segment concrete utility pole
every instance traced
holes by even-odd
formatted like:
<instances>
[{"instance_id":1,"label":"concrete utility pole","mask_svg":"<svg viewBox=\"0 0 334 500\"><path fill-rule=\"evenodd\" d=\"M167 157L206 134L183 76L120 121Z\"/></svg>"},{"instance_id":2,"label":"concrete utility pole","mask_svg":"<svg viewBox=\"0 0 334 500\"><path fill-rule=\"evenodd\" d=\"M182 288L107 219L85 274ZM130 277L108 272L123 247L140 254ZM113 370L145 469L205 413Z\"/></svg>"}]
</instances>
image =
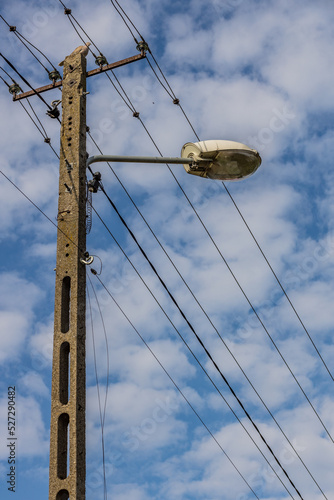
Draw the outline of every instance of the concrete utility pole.
<instances>
[{"instance_id":1,"label":"concrete utility pole","mask_svg":"<svg viewBox=\"0 0 334 500\"><path fill-rule=\"evenodd\" d=\"M141 54L109 64L101 54L95 61L100 67L86 73L86 59L81 53L69 55L65 58L63 80L19 94L14 93L12 100L16 101L63 86L62 95L62 117L60 143L60 157L57 252L52 382L50 446L49 487L49 500L85 500L86 452L85 426L86 386L85 352L86 266L80 261L85 257L86 247L86 84L86 78L123 66L146 57L147 45L143 42L139 42L137 48ZM48 112L49 116L58 117Z\"/></svg>"},{"instance_id":2,"label":"concrete utility pole","mask_svg":"<svg viewBox=\"0 0 334 500\"><path fill-rule=\"evenodd\" d=\"M62 100L62 119L60 139L60 159L56 281L51 406L49 489L49 500L85 500L85 407L86 403L85 350L86 267L80 261L86 249L86 59L81 53L66 57L64 66Z\"/></svg>"}]
</instances>

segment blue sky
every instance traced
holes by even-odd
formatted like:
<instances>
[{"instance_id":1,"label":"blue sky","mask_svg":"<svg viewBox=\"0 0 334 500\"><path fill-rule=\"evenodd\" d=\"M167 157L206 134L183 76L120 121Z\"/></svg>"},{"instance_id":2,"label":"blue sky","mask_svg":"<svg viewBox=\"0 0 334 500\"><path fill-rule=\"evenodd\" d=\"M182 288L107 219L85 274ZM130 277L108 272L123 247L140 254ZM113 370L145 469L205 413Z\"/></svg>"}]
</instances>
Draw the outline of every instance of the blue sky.
<instances>
[{"instance_id":1,"label":"blue sky","mask_svg":"<svg viewBox=\"0 0 334 500\"><path fill-rule=\"evenodd\" d=\"M333 132L333 4L328 0L311 1L213 0L157 1L124 0L121 4L150 47L195 130L156 79L146 60L114 71L163 155L178 156L184 143L200 138L237 140L259 150L263 164L253 177L226 186L291 301L293 310L222 183L188 176L182 166L164 166L116 164L114 169L173 263L174 268L108 166L100 165L103 184L195 330L305 500L334 499L333 473L334 456L333 343L334 209ZM104 433L108 498L119 500L246 500L256 498L271 500L298 498L296 491L288 482L238 404L101 192L93 196L93 203L169 317L161 309L95 215L86 249L95 256L94 268L103 264L100 278L192 406L188 404L97 280L92 276L108 337L110 372ZM0 179L0 437L0 498L14 498L5 481L8 470L7 391L15 384L17 412L17 465L16 500L48 498L48 475L56 228L1 174ZM5 84L0 80L0 168L52 221L57 221L58 160L18 102L13 102ZM141 124L132 115L106 77L101 75L88 79L87 120L93 138L105 154L158 155L157 150ZM56 65L81 42L57 1L1 1L0 13ZM93 351L93 328L102 404L107 383L107 359L104 333L93 291L89 288L92 314L87 312L87 499L104 500L100 420ZM109 0L66 2L67 7L110 62L137 54L134 40ZM0 20L1 51L36 88L49 83L46 72ZM55 150L59 152L59 123L45 116L46 107L36 97L29 99L44 126ZM239 419L235 417L175 331L180 332ZM57 90L43 95L48 102L61 97ZM98 154L91 139L87 139L88 154ZM87 55L88 70L96 67L92 54ZM0 64L14 79L18 79L2 59Z\"/></svg>"}]
</instances>

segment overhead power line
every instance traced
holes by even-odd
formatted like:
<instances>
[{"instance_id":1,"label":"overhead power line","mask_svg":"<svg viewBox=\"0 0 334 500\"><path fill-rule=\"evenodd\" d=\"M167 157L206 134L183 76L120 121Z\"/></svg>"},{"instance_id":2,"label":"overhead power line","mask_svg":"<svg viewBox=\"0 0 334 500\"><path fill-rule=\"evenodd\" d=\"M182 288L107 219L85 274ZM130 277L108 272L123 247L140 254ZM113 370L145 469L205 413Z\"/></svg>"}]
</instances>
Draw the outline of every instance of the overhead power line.
<instances>
[{"instance_id":1,"label":"overhead power line","mask_svg":"<svg viewBox=\"0 0 334 500\"><path fill-rule=\"evenodd\" d=\"M179 332L162 307L155 297L151 290L148 287L148 289L176 331L191 353L220 395L228 406L239 422L243 428L255 445L263 457L288 493L291 498L293 498L291 494L284 484L281 479L256 443L240 419L226 400L221 392L198 359L182 336ZM46 219L53 224L53 226L60 230L57 225L13 182L4 172L0 171L1 174L24 196ZM125 253L125 255L138 275L141 279L147 288L147 285L130 260ZM120 246L99 215L98 216L110 233L121 250ZM267 445L272 455L274 453L269 446ZM278 464L280 463L277 458L273 455ZM63 233L70 241L72 240L68 236ZM293 486L293 484L290 479L289 480ZM284 475L287 475L286 471ZM95 209L93 210L97 213ZM125 252L122 250L123 254ZM98 275L96 272L94 274Z\"/></svg>"},{"instance_id":2,"label":"overhead power line","mask_svg":"<svg viewBox=\"0 0 334 500\"><path fill-rule=\"evenodd\" d=\"M324 497L327 498L319 484L316 480L307 466L291 441L288 437L279 423L253 384L237 359L205 310L193 292L175 264L144 216L120 179L115 170L109 162L107 162L110 169L118 181L133 205L151 233L166 256L173 267L181 279L212 327L240 370L266 410L284 437L287 441L298 458ZM90 133L89 131L88 134L101 155L103 153Z\"/></svg>"},{"instance_id":3,"label":"overhead power line","mask_svg":"<svg viewBox=\"0 0 334 500\"><path fill-rule=\"evenodd\" d=\"M254 490L227 453L204 421L186 396L166 369L165 367L148 344L125 312L116 300L107 287L102 281L94 269L91 269L91 272L95 275L97 279L125 318L154 358L160 366L181 396L191 409L203 426L220 449L224 454L233 467L242 479L256 498L260 500L258 496Z\"/></svg>"},{"instance_id":4,"label":"overhead power line","mask_svg":"<svg viewBox=\"0 0 334 500\"><path fill-rule=\"evenodd\" d=\"M5 61L16 73L29 88L35 93L44 104L48 107L49 111L53 111L53 109L45 100L40 94L40 93L35 90L31 85L21 74L7 58L1 53L0 54L0 55ZM60 124L60 120L58 116L57 119Z\"/></svg>"},{"instance_id":5,"label":"overhead power line","mask_svg":"<svg viewBox=\"0 0 334 500\"><path fill-rule=\"evenodd\" d=\"M131 110L133 110L133 116L137 117L141 123L147 133L156 147L160 154L162 157L162 155L154 140L152 136L139 116L139 114L135 109L131 101L122 87L122 90L129 102L129 104L127 103L123 97L122 97L124 101ZM297 379L295 378L296 381L305 396L311 405L317 416L320 421L325 428L326 431L329 435L328 431L324 425L318 414L300 385ZM184 191L176 179L172 171L170 170L172 174L179 186L181 190L186 197L189 202L190 202ZM231 270L224 258L223 259L224 261L231 273ZM191 203L190 203L197 216L199 217L198 214L194 208ZM237 284L239 284L234 274L232 272L232 275L237 282ZM201 223L204 225L202 220L200 219ZM291 374L294 376L293 372L291 370ZM207 232L208 232L207 228L205 228ZM213 240L210 234L210 238ZM220 255L223 257L221 253L220 251ZM262 322L261 321L262 326L264 326ZM254 308L253 308L255 313L256 312ZM119 93L120 95L120 92L116 89ZM269 338L273 341L271 337ZM117 80L119 84L120 85L119 81ZM116 88L114 84L113 84L115 88ZM168 168L170 169L169 165ZM266 328L265 331L267 332ZM248 297L247 300L249 300ZM284 359L283 356L282 359Z\"/></svg>"},{"instance_id":6,"label":"overhead power line","mask_svg":"<svg viewBox=\"0 0 334 500\"><path fill-rule=\"evenodd\" d=\"M138 35L141 40L145 42L147 50L155 64L158 70L161 75L162 80L166 83L164 84L161 80L154 69L148 57L146 59L151 69L159 82L171 98L174 104L179 106L180 109L185 118L192 130L198 140L200 140L190 120L182 106L179 99L178 99L169 83L156 59L149 45L134 23L132 21L125 11L121 6L118 1L110 0L112 4L116 11L120 16L131 34L138 47L138 41L134 34L133 29ZM130 25L132 26L133 30L131 28Z\"/></svg>"},{"instance_id":7,"label":"overhead power line","mask_svg":"<svg viewBox=\"0 0 334 500\"><path fill-rule=\"evenodd\" d=\"M312 338L305 325L292 302L276 273L270 263L267 257L262 249L250 227L231 194L224 182L222 184L241 218L247 228L255 243L258 248L271 271L288 302L305 332L307 335L320 359L333 382L334 378L328 366L322 356L319 350L315 344Z\"/></svg>"},{"instance_id":8,"label":"overhead power line","mask_svg":"<svg viewBox=\"0 0 334 500\"><path fill-rule=\"evenodd\" d=\"M244 480L256 497L259 498L254 491L250 486L237 468L232 461L228 456L214 436L206 425L199 416L195 410L179 388L178 387L158 360L151 349L147 346L157 360L176 387L189 405L193 410L215 441L222 450L234 467L238 472ZM52 223L53 226L59 229L57 225L19 188L4 172L0 171L1 174L31 203L48 221ZM105 406L102 418L102 422L104 426ZM102 282L98 276L96 272L94 272L97 278L101 283L104 286ZM110 292L107 290L110 296L111 296ZM111 297L114 301L116 300L112 297ZM120 306L115 302L118 307ZM145 344L147 343L143 340ZM247 434L249 432L246 430Z\"/></svg>"},{"instance_id":9,"label":"overhead power line","mask_svg":"<svg viewBox=\"0 0 334 500\"><path fill-rule=\"evenodd\" d=\"M38 120L39 121L40 125L42 125L41 122ZM166 88L164 89L167 91L168 91ZM36 117L38 119L37 114ZM8 85L5 81L4 82ZM118 2L117 3L119 6ZM162 83L161 81L160 83ZM61 1L61 3L62 3L62 2ZM37 48L37 50L38 50L38 49ZM152 69L153 69L153 68L152 67ZM42 126L42 127L43 127L44 126ZM144 127L145 129L145 126ZM44 128L44 130L45 130L45 129ZM147 130L147 129L146 128L146 130ZM310 338L310 340L311 340L311 339ZM315 346L314 345L314 347L315 347ZM321 357L321 359L322 359L322 358ZM330 373L330 372L329 371L329 373Z\"/></svg>"},{"instance_id":10,"label":"overhead power line","mask_svg":"<svg viewBox=\"0 0 334 500\"><path fill-rule=\"evenodd\" d=\"M57 69L56 68L47 56L38 48L33 44L17 30L16 26L13 26L8 23L2 15L0 15L0 17L5 23L9 28L10 32L12 32L25 47L32 55L44 69L45 69L50 77L51 73L31 49L28 45L29 45L40 54L44 57L51 66L53 68L54 72L58 73L60 79L60 76Z\"/></svg>"},{"instance_id":11,"label":"overhead power line","mask_svg":"<svg viewBox=\"0 0 334 500\"><path fill-rule=\"evenodd\" d=\"M274 270L255 237L242 214L241 213L235 201L227 188L225 183L223 181L223 185L231 200L238 212L260 251L288 302L302 327L312 344L316 352L320 359L333 382L334 382L334 378L328 366L322 356L314 341L283 286ZM129 30L136 43L138 43L136 38L130 26L131 25L133 29L137 33L139 37L145 40L136 26L131 20L117 0L110 0L115 9L118 13ZM172 88L153 55L148 44L148 50L159 70L165 83L162 82L150 62L148 58L146 58L151 68L157 79L167 93L174 101L178 101L174 93ZM184 111L181 105L179 105L180 108L195 135L198 140L200 139L188 117ZM180 103L176 102L174 103L178 104Z\"/></svg>"},{"instance_id":12,"label":"overhead power line","mask_svg":"<svg viewBox=\"0 0 334 500\"><path fill-rule=\"evenodd\" d=\"M109 348L104 319L96 291L87 271L86 276L87 276L94 295L95 300L98 308L103 329L105 342L107 363L106 387L103 409L102 408L100 392L100 385L97 367L97 362L95 340L95 333L93 319L91 300L88 285L86 288L89 308L91 327L93 348L94 366L97 390L98 403L99 409L101 432L102 460L104 484L104 500L107 500L107 488L106 471L105 448L104 428L108 395L109 383Z\"/></svg>"},{"instance_id":13,"label":"overhead power line","mask_svg":"<svg viewBox=\"0 0 334 500\"><path fill-rule=\"evenodd\" d=\"M176 307L201 346L217 371L225 383L243 411L247 418L251 423L270 453L274 458L276 462L301 499L303 498L286 471L267 442L265 438L258 427L255 423L250 415L222 372L203 342L171 293L154 266L121 215L101 184L100 187L125 227L137 245L139 249L170 298ZM255 444L253 439L245 428L240 419L226 400L217 386L207 372L184 338L171 320L155 296L134 266L131 261L115 238L112 233L97 212L93 207L94 212L95 212L133 268L171 324L194 358L221 396L239 422ZM284 484L279 477L285 488Z\"/></svg>"}]
</instances>

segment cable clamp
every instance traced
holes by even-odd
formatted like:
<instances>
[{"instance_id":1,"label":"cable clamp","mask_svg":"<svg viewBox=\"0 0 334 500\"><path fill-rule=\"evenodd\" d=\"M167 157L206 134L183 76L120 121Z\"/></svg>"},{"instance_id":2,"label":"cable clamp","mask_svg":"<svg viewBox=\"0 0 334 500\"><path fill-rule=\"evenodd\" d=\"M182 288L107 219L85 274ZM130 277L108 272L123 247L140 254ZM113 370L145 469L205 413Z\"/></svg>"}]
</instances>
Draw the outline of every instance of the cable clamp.
<instances>
[{"instance_id":1,"label":"cable clamp","mask_svg":"<svg viewBox=\"0 0 334 500\"><path fill-rule=\"evenodd\" d=\"M101 179L101 173L99 172L95 172L93 175L93 179L88 181L88 191L93 193L97 193Z\"/></svg>"},{"instance_id":2,"label":"cable clamp","mask_svg":"<svg viewBox=\"0 0 334 500\"><path fill-rule=\"evenodd\" d=\"M93 263L94 259L94 257L89 255L89 252L85 252L84 255L84 257L80 258L80 262L85 265L91 265Z\"/></svg>"},{"instance_id":3,"label":"cable clamp","mask_svg":"<svg viewBox=\"0 0 334 500\"><path fill-rule=\"evenodd\" d=\"M56 119L59 117L60 113L59 109L58 111L58 106L61 102L61 100L53 100L51 103L52 109L47 111L46 114L50 117L54 119Z\"/></svg>"}]
</instances>

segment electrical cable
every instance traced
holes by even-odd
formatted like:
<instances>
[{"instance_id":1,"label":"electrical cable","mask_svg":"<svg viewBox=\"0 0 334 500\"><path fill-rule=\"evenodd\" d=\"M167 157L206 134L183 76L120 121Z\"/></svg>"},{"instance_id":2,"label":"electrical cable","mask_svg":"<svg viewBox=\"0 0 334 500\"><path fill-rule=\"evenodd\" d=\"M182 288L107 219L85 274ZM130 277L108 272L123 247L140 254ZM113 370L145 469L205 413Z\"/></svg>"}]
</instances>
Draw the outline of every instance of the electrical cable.
<instances>
[{"instance_id":1,"label":"electrical cable","mask_svg":"<svg viewBox=\"0 0 334 500\"><path fill-rule=\"evenodd\" d=\"M114 1L112 0L110 0L117 13L119 14L123 21L126 26L130 32L135 42L138 43L138 41L135 36L129 25L125 19L126 18L127 18L129 22L137 32L140 38L142 38L143 41L145 41L137 29L134 25L129 17L123 9L118 2L116 2L119 7L119 10L116 6ZM121 12L122 10L122 14Z\"/></svg>"},{"instance_id":2,"label":"electrical cable","mask_svg":"<svg viewBox=\"0 0 334 500\"><path fill-rule=\"evenodd\" d=\"M177 273L201 310L205 316L232 358L261 402L291 447L314 482L325 498L327 497L296 449L263 399L253 384L237 359L205 310L195 295L162 244L140 210L113 168L109 162L107 162L108 166L129 198L138 213L155 239L162 250ZM96 142L88 131L88 134L100 153L103 154Z\"/></svg>"},{"instance_id":3,"label":"electrical cable","mask_svg":"<svg viewBox=\"0 0 334 500\"><path fill-rule=\"evenodd\" d=\"M20 33L15 26L11 26L4 18L1 14L0 17L10 29L18 39L26 48L38 62L46 71L49 75L50 72L46 67L38 58L33 52L27 45L28 44L41 54L48 62L53 68L56 72L57 70L55 67L45 54Z\"/></svg>"},{"instance_id":4,"label":"electrical cable","mask_svg":"<svg viewBox=\"0 0 334 500\"><path fill-rule=\"evenodd\" d=\"M0 75L0 79L5 83L8 88L11 86L7 83L9 82L6 82L4 78Z\"/></svg>"},{"instance_id":5,"label":"electrical cable","mask_svg":"<svg viewBox=\"0 0 334 500\"><path fill-rule=\"evenodd\" d=\"M267 334L272 342L287 366L289 370L292 375L317 416L320 422L329 436L332 441L334 442L326 427L305 392L302 388L299 382L286 362L284 358L281 354L269 333L265 327L262 321L260 321L261 325L264 327ZM139 113L136 112L135 109L123 88L121 87L123 92L127 97L130 103L130 106L126 103L129 108L134 111L133 115L137 117L159 152L162 157L162 154L156 144L148 130L143 122L139 117ZM196 211L175 177L169 166L167 165L174 178L178 184L197 216L213 242L214 242L203 222ZM224 261L236 282L251 306L258 319L260 319L254 308L250 303L249 300L240 286L238 281L228 265L226 260L222 256L221 252L219 252ZM193 128L190 122L185 113L184 113L191 127ZM160 68L157 62L155 61L158 67ZM194 131L198 139L199 139L195 131ZM218 248L215 243L215 245L218 251ZM166 79L164 80L168 83ZM119 81L117 80L119 84L120 85Z\"/></svg>"},{"instance_id":6,"label":"electrical cable","mask_svg":"<svg viewBox=\"0 0 334 500\"><path fill-rule=\"evenodd\" d=\"M35 90L30 84L18 71L10 61L1 53L0 54L0 55L11 68L15 71L25 84L29 86L29 87L42 101L49 109L51 111L52 111L52 107L48 104L40 94L40 93ZM58 122L61 123L59 119L59 117L57 117Z\"/></svg>"},{"instance_id":7,"label":"electrical cable","mask_svg":"<svg viewBox=\"0 0 334 500\"><path fill-rule=\"evenodd\" d=\"M202 341L170 292L153 265L129 228L126 226L130 234L135 240L138 247L162 285L186 322L188 326L193 333L208 357L236 400L248 419L251 423L265 445L299 496L302 497L298 490L269 445L250 415L221 371ZM136 273L155 301L196 361L208 378L230 409L235 417L242 426L271 468L274 470L241 421L233 409L229 404L215 383L188 344L168 315L140 274L117 240L103 220L94 207L93 210L100 220ZM123 224L126 223L106 193L107 200L109 199L114 209L120 218ZM275 471L275 474L288 492L289 492L283 482ZM101 190L105 192L103 187L100 183Z\"/></svg>"},{"instance_id":8,"label":"electrical cable","mask_svg":"<svg viewBox=\"0 0 334 500\"><path fill-rule=\"evenodd\" d=\"M231 410L238 420L242 426L262 455L279 480L292 498L293 498L282 481L279 477L276 472L271 465L268 460L258 446L238 417L228 403L218 388L204 368L198 360L198 362L202 369L207 375L212 382L214 386ZM27 199L39 212L61 232L74 244L74 242L60 229L59 229L58 225L53 222L29 197L7 176L0 169L0 173ZM142 279L140 275L136 269L130 261L129 261L136 272L140 277ZM210 434L211 433L205 424L204 424ZM192 352L189 346L188 345L188 349ZM100 279L97 275L97 279L101 280ZM165 312L165 314L168 319L168 316ZM194 353L193 356L197 359ZM94 208L94 212L97 213L95 209ZM160 308L163 307L159 304ZM100 218L98 214L96 215ZM99 220L103 222L102 219ZM173 324L170 319L171 324ZM174 327L177 331L175 325ZM185 343L184 339L181 337ZM215 438L213 439L217 442ZM104 418L102 421L104 422ZM254 493L257 498L256 494ZM253 492L252 488L251 489Z\"/></svg>"},{"instance_id":9,"label":"electrical cable","mask_svg":"<svg viewBox=\"0 0 334 500\"><path fill-rule=\"evenodd\" d=\"M75 26L74 23L78 24L77 25L82 31L91 43L96 49L99 53L101 56L102 54L101 52L97 46L84 29L73 15L70 8L69 10L62 1L63 0L59 0L59 1L64 8L64 12L67 16L72 26L81 40L85 45L85 41ZM97 57L91 49L89 46L88 49L92 54L95 58Z\"/></svg>"},{"instance_id":10,"label":"electrical cable","mask_svg":"<svg viewBox=\"0 0 334 500\"><path fill-rule=\"evenodd\" d=\"M93 273L118 307L147 347L180 393L198 418L211 436L236 470L256 497L259 498L247 481L224 450L220 444L207 426L171 377L138 331L128 318L100 279L97 272ZM51 223L64 234L52 220L29 198L16 184L1 171L0 172L22 195ZM101 423L103 429L104 427L107 399L107 389L103 413L103 418L101 410ZM107 385L109 382L109 349L107 348L107 362L108 366L107 379ZM101 312L101 318L105 335L106 347L108 344L105 326ZM100 313L101 309L98 300L97 302ZM96 293L94 287L92 287L95 295ZM74 243L69 237L68 239L73 243ZM105 473L105 466L104 468L104 475ZM249 434L247 430L245 431ZM262 452L260 453L264 456Z\"/></svg>"},{"instance_id":11,"label":"electrical cable","mask_svg":"<svg viewBox=\"0 0 334 500\"><path fill-rule=\"evenodd\" d=\"M221 182L235 207L255 242L276 280L302 327L312 344L317 354L322 362L332 381L334 381L334 377L328 367L315 343L298 313L291 300L270 263L249 227L245 219L241 213L235 201L227 188L225 183ZM165 86L155 71L148 58L146 58L151 68L157 79L162 86L171 98L178 101L170 85L150 49L148 49L149 52L157 66L168 87ZM117 0L115 2L111 0L111 2L115 9L119 14L128 28L135 41L137 41L132 31L122 15L120 11L121 10L123 14L128 20L141 38L144 39L136 27ZM179 105L180 108L196 137L200 142L200 139L193 126L181 105ZM120 10L117 9L115 3L117 4Z\"/></svg>"},{"instance_id":12,"label":"electrical cable","mask_svg":"<svg viewBox=\"0 0 334 500\"><path fill-rule=\"evenodd\" d=\"M160 83L168 94L173 100L173 103L179 106L180 109L192 130L198 140L200 140L192 124L185 111L181 105L179 100L176 96L173 90L164 74L148 44L147 45L147 49L149 53L157 67L161 75L167 86L164 85L158 76L151 63L150 62L148 56L146 59L150 67ZM121 6L118 1L110 0L117 13L119 14L126 26L130 32L136 44L139 44L134 34L129 25L125 19L126 18L132 26L142 40L142 41L146 42L145 39L122 7ZM117 4L118 8L114 5ZM167 87L170 89L168 91Z\"/></svg>"},{"instance_id":13,"label":"electrical cable","mask_svg":"<svg viewBox=\"0 0 334 500\"><path fill-rule=\"evenodd\" d=\"M1 70L11 79L13 83L16 83L7 71L2 67L0 67ZM5 83L9 86L9 85L6 81Z\"/></svg>"},{"instance_id":14,"label":"electrical cable","mask_svg":"<svg viewBox=\"0 0 334 500\"><path fill-rule=\"evenodd\" d=\"M109 350L105 324L97 295L93 284L86 269L86 275L88 278L91 287L93 291L96 303L98 307L99 312L103 328L106 347L107 366L106 387L103 412L102 412L100 392L99 380L97 368L97 364L95 342L95 336L94 331L92 309L89 291L89 289L87 286L87 294L91 323L93 349L94 365L97 390L98 402L100 418L101 432L102 460L103 467L104 489L104 500L107 500L107 489L106 470L105 451L104 428L107 402L109 385Z\"/></svg>"},{"instance_id":15,"label":"electrical cable","mask_svg":"<svg viewBox=\"0 0 334 500\"><path fill-rule=\"evenodd\" d=\"M318 488L326 500L327 497L307 466L291 441L288 437L279 423L253 384L224 339L199 301L178 269L166 250L141 212L128 191L109 162L107 162L108 166L129 198L138 213L164 253L179 276L203 313L227 350L253 390L285 438L300 461ZM101 155L103 153L94 139L88 131L88 134Z\"/></svg>"},{"instance_id":16,"label":"electrical cable","mask_svg":"<svg viewBox=\"0 0 334 500\"><path fill-rule=\"evenodd\" d=\"M329 375L334 382L334 378L326 363L308 331L305 325L293 304L285 289L282 284L261 247L239 208L236 203L229 190L223 181L222 184L241 218L247 228L255 243L258 248L271 271L288 302L312 344Z\"/></svg>"},{"instance_id":17,"label":"electrical cable","mask_svg":"<svg viewBox=\"0 0 334 500\"><path fill-rule=\"evenodd\" d=\"M70 236L63 231L50 217L45 214L46 213L36 205L19 187L2 171L0 169L0 172L10 184L32 204L49 222L69 240L78 250L84 254L86 250L80 249L76 243L72 240Z\"/></svg>"},{"instance_id":18,"label":"electrical cable","mask_svg":"<svg viewBox=\"0 0 334 500\"><path fill-rule=\"evenodd\" d=\"M121 84L118 81L119 85ZM165 90L169 91L165 88ZM160 82L162 84L162 82ZM123 91L124 91L124 88ZM152 68L152 69L154 69ZM7 85L9 85L7 84ZM117 2L118 3L118 2ZM80 26L80 25L79 26ZM95 45L95 44L94 44ZM155 62L156 62L156 61ZM157 63L156 63L157 64ZM115 76L115 75L114 75ZM157 76L157 75L156 76ZM6 83L6 82L5 82ZM141 120L140 120L141 121ZM145 128L145 127L144 128ZM146 129L147 130L147 129ZM310 340L311 340L311 339ZM329 373L330 373L330 372Z\"/></svg>"},{"instance_id":19,"label":"electrical cable","mask_svg":"<svg viewBox=\"0 0 334 500\"><path fill-rule=\"evenodd\" d=\"M24 105L21 100L19 102L20 104L36 127L44 139L44 142L49 145L49 146L59 160L60 158L58 154L53 147L51 143L51 139L49 138L45 129L38 117L31 104L27 98L27 101L29 105L41 126L43 130L40 129L40 128Z\"/></svg>"},{"instance_id":20,"label":"electrical cable","mask_svg":"<svg viewBox=\"0 0 334 500\"><path fill-rule=\"evenodd\" d=\"M119 310L125 318L141 340L160 366L174 386L188 405L212 438L237 472L257 499L260 499L256 493L247 481L243 475L226 452L222 446L209 428L203 420L179 387L164 366L151 348L134 325L128 316L119 304L106 286L98 276L95 270L91 268L92 274L96 276L101 285L113 301Z\"/></svg>"}]
</instances>

